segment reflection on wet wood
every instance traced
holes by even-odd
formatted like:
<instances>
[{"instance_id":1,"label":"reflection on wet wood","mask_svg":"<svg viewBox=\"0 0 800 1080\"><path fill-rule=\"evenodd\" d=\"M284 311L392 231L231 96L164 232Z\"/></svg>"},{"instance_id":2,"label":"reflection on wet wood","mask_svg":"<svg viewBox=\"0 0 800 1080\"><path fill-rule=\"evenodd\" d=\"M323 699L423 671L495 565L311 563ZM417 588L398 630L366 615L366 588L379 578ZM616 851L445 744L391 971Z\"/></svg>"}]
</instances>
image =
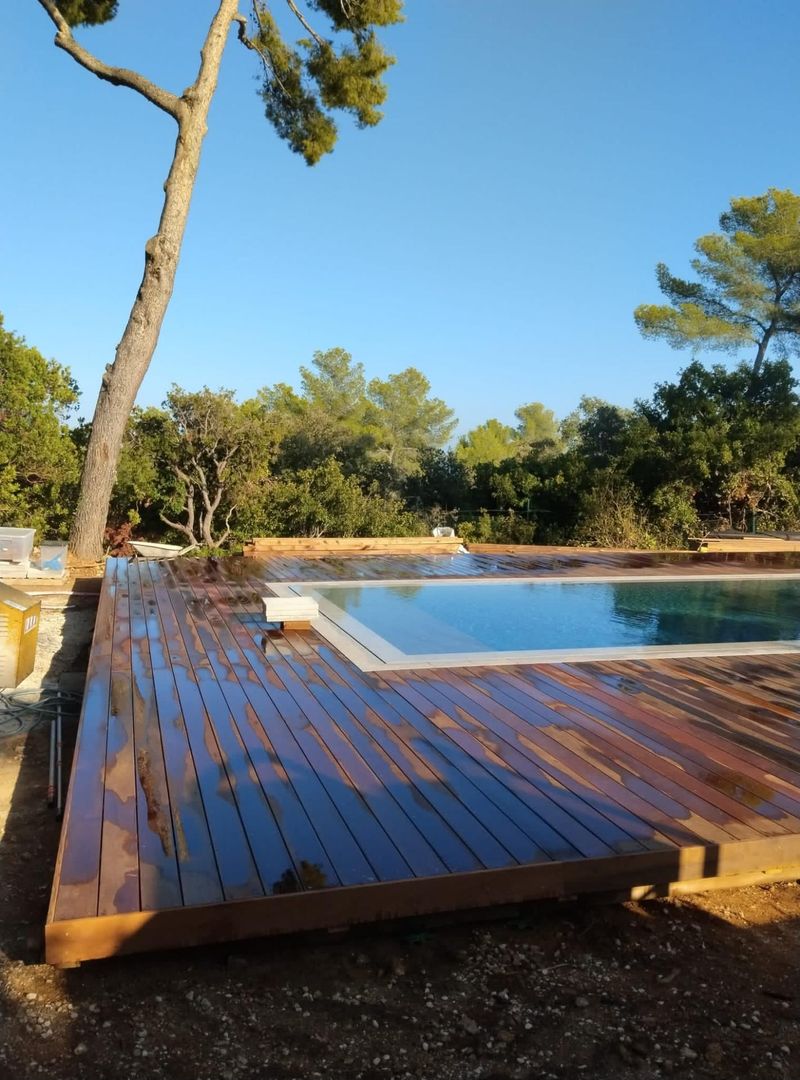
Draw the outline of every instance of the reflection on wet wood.
<instances>
[{"instance_id":1,"label":"reflection on wet wood","mask_svg":"<svg viewBox=\"0 0 800 1080\"><path fill-rule=\"evenodd\" d=\"M237 559L179 560L168 563L109 561L104 581L47 928L48 958L55 962L150 948L496 903L574 891L639 886L664 890L673 882L768 872L800 862L800 661L785 655L363 673L315 633L271 632L263 622L261 600L271 581L437 577L763 572L800 569L800 556L682 556L580 552L555 554L486 552L471 555Z\"/></svg>"}]
</instances>

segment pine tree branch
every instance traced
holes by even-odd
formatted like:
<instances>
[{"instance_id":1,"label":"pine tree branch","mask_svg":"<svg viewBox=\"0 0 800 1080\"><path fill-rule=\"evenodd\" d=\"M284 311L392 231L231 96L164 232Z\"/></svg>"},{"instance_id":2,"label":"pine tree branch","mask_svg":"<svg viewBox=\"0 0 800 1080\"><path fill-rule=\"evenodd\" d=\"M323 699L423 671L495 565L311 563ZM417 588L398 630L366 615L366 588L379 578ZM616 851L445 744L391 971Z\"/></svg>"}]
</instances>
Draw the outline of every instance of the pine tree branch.
<instances>
[{"instance_id":1,"label":"pine tree branch","mask_svg":"<svg viewBox=\"0 0 800 1080\"><path fill-rule=\"evenodd\" d=\"M238 39L244 46L250 50L257 51L254 42L247 36L248 23L246 17L240 13L233 16L233 20L237 25L237 33Z\"/></svg>"},{"instance_id":2,"label":"pine tree branch","mask_svg":"<svg viewBox=\"0 0 800 1080\"><path fill-rule=\"evenodd\" d=\"M301 12L294 0L286 0L288 6L295 15L303 27L312 37L319 46L323 47L327 44L323 38L316 32Z\"/></svg>"},{"instance_id":3,"label":"pine tree branch","mask_svg":"<svg viewBox=\"0 0 800 1080\"><path fill-rule=\"evenodd\" d=\"M175 119L180 122L181 102L176 95L160 87L137 72L108 65L96 57L75 40L70 27L53 0L38 0L55 26L57 31L54 40L55 45L67 53L80 65L104 81L116 86L124 86L133 90Z\"/></svg>"}]
</instances>

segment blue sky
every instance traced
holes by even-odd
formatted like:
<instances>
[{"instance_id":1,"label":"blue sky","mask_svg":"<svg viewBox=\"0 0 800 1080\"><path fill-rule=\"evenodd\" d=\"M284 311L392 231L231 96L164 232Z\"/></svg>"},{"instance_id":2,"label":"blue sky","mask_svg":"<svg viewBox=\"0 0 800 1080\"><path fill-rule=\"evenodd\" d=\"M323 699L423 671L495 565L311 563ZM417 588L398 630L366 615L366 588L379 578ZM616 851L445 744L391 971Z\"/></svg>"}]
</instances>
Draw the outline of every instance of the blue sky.
<instances>
[{"instance_id":1,"label":"blue sky","mask_svg":"<svg viewBox=\"0 0 800 1080\"><path fill-rule=\"evenodd\" d=\"M383 35L395 56L385 120L377 129L357 132L345 118L335 154L311 170L278 139L263 117L253 58L232 38L226 52L173 299L140 403L159 403L170 383L234 387L243 397L277 380L291 382L316 349L343 346L375 376L417 365L467 428L493 415L509 422L517 404L539 399L564 416L584 393L627 404L676 372L690 357L640 338L630 314L638 303L658 299L653 267L660 260L685 273L695 237L712 230L731 196L799 185L800 153L791 122L799 96L800 5L783 0L406 0L407 22ZM8 327L71 368L84 393L83 413L91 414L103 366L111 361L141 275L144 241L154 232L174 138L173 122L131 92L101 83L52 46L52 28L35 0L0 4L4 64L0 72L4 148L0 182L0 307ZM110 26L81 32L85 43L107 61L136 68L177 91L191 81L214 0L122 0L120 17Z\"/></svg>"}]
</instances>

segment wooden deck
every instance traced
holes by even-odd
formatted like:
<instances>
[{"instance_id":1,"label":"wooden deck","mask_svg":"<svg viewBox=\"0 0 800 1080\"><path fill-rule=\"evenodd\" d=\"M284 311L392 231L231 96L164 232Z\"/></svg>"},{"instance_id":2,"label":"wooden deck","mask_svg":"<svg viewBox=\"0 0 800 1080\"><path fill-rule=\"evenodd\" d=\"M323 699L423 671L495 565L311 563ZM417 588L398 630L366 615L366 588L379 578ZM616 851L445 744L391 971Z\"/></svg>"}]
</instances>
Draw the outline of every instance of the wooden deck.
<instances>
[{"instance_id":1,"label":"wooden deck","mask_svg":"<svg viewBox=\"0 0 800 1080\"><path fill-rule=\"evenodd\" d=\"M800 569L800 557L624 556L586 553L563 556L497 556L228 559L161 562L110 560L104 581L46 931L46 960L57 965L124 953L585 893L638 889L642 894L728 882L800 877L800 661L789 655L363 673L316 634L267 631L258 612L270 580L495 575L778 571Z\"/></svg>"}]
</instances>

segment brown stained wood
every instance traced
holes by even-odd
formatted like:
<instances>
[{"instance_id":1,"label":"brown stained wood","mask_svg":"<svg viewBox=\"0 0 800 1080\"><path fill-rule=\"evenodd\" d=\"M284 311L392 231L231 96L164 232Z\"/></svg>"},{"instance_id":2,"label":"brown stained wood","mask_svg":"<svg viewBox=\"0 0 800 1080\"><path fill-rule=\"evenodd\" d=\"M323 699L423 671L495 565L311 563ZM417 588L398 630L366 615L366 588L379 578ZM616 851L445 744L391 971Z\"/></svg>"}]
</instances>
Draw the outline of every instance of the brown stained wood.
<instances>
[{"instance_id":1,"label":"brown stained wood","mask_svg":"<svg viewBox=\"0 0 800 1080\"><path fill-rule=\"evenodd\" d=\"M182 901L177 852L165 766L162 737L156 703L149 643L137 560L128 563L128 579L131 637L131 679L134 739L136 758L136 796L139 855L140 902L142 910L153 910L180 905Z\"/></svg>"},{"instance_id":2,"label":"brown stained wood","mask_svg":"<svg viewBox=\"0 0 800 1080\"><path fill-rule=\"evenodd\" d=\"M451 758L454 751L443 740L449 740L453 748L459 750L467 776L481 786L493 802L540 843L549 845L549 850L557 850L567 844L583 856L606 854L614 850L612 841L620 839L620 834L610 824L595 828L595 819L588 828L579 800L555 782L539 767L525 762L521 771L510 766L495 749L484 746L474 733L463 728L458 722L458 716L433 701L397 672L386 674L390 684L410 706L414 707L439 737L438 747ZM475 771L479 764L486 771L490 782Z\"/></svg>"},{"instance_id":3,"label":"brown stained wood","mask_svg":"<svg viewBox=\"0 0 800 1080\"><path fill-rule=\"evenodd\" d=\"M344 883L361 883L375 880L375 873L349 830L320 775L316 772L296 736L306 721L281 682L264 663L263 650L256 645L252 637L233 619L227 622L216 612L209 615L226 653L236 669L239 680L265 728L281 762L312 822L321 842L335 866L338 879Z\"/></svg>"},{"instance_id":4,"label":"brown stained wood","mask_svg":"<svg viewBox=\"0 0 800 1080\"><path fill-rule=\"evenodd\" d=\"M178 694L171 662L147 564L139 560L140 581L146 631L150 647L151 675L161 737L175 845L184 904L213 903L223 899L223 891Z\"/></svg>"},{"instance_id":5,"label":"brown stained wood","mask_svg":"<svg viewBox=\"0 0 800 1080\"><path fill-rule=\"evenodd\" d=\"M117 560L108 560L97 615L65 810L50 907L49 919L66 919L96 914L98 903L106 747L111 679L111 647L113 634Z\"/></svg>"},{"instance_id":6,"label":"brown stained wood","mask_svg":"<svg viewBox=\"0 0 800 1080\"><path fill-rule=\"evenodd\" d=\"M797 661L790 658L787 665L777 654L765 657L748 657L744 663L736 663L740 658L731 658L717 666L717 674L721 685L727 686L744 687L752 693L760 690L766 695L773 708L785 709L789 719L794 720L800 707L800 681L798 677Z\"/></svg>"},{"instance_id":7,"label":"brown stained wood","mask_svg":"<svg viewBox=\"0 0 800 1080\"><path fill-rule=\"evenodd\" d=\"M773 762L743 749L734 739L725 739L707 729L693 726L691 714L672 706L670 698L648 694L649 679L634 681L629 669L621 677L610 663L591 670L595 678L587 682L587 674L578 667L562 666L552 669L553 676L581 689L613 715L619 711L647 733L651 732L667 747L691 758L706 769L709 782L719 780L722 790L728 791L731 786L741 787L745 793L745 799L762 813L768 813L772 804L780 810L794 828L798 825L800 810L795 786L773 774ZM542 667L524 673L526 678L536 678L540 670L550 675L551 668Z\"/></svg>"},{"instance_id":8,"label":"brown stained wood","mask_svg":"<svg viewBox=\"0 0 800 1080\"><path fill-rule=\"evenodd\" d=\"M753 739L759 747L763 746L775 751L779 760L785 761L794 767L800 764L800 745L792 723L786 723L787 719L792 720L797 714L779 707L775 709L775 702L762 695L760 703L753 702L751 695L744 695L725 684L721 685L710 679L699 677L689 669L666 663L662 669L664 678L688 695L713 716L719 716L726 725L726 729L735 731L742 736L743 741ZM731 700L740 703L731 716Z\"/></svg>"},{"instance_id":9,"label":"brown stained wood","mask_svg":"<svg viewBox=\"0 0 800 1080\"><path fill-rule=\"evenodd\" d=\"M106 744L98 914L105 915L138 910L140 905L138 836L136 804L135 754L131 673L131 630L127 563L121 559L116 566L116 592L112 644L110 690Z\"/></svg>"},{"instance_id":10,"label":"brown stained wood","mask_svg":"<svg viewBox=\"0 0 800 1080\"><path fill-rule=\"evenodd\" d=\"M785 723L785 718L771 712L768 701L763 698L760 706L756 708L750 703L742 703L735 710L731 708L731 699L735 697L714 684L693 679L687 672L675 675L670 663L663 662L649 674L648 684L666 693L676 702L688 706L698 718L713 726L722 726L725 731L734 731L741 736L744 746L751 738L759 748L774 748L777 762L785 758L792 767L800 763L800 747L791 742L792 726Z\"/></svg>"},{"instance_id":11,"label":"brown stained wood","mask_svg":"<svg viewBox=\"0 0 800 1080\"><path fill-rule=\"evenodd\" d=\"M744 765L749 765L754 774L765 773L775 777L778 787L794 800L800 793L800 775L790 767L785 766L777 755L770 753L771 747L766 740L748 737L742 732L740 718L733 708L720 704L721 716L715 712L713 703L707 698L699 698L688 691L684 683L664 680L663 671L657 663L647 666L642 680L642 670L632 665L621 668L609 662L601 676L604 682L615 679L640 680L636 698L671 718L680 720L675 728L681 732L681 737L719 749L727 756L739 758Z\"/></svg>"},{"instance_id":12,"label":"brown stained wood","mask_svg":"<svg viewBox=\"0 0 800 1080\"><path fill-rule=\"evenodd\" d=\"M263 736L263 730L206 618L206 605L183 592L166 565L159 570L168 585L168 592L179 622L193 631L186 641L192 656L201 648L210 662L214 681L207 677L200 680L200 690L219 739L249 842L265 892L285 890L290 883L307 881L312 887L312 877L306 869L314 864L322 868L317 880L331 879L331 868L322 848L306 820L302 820L300 837L296 836L285 820L297 812L296 800L285 772L278 766L275 751Z\"/></svg>"},{"instance_id":13,"label":"brown stained wood","mask_svg":"<svg viewBox=\"0 0 800 1080\"><path fill-rule=\"evenodd\" d=\"M287 710L286 716L299 744L349 828L377 877L391 880L412 875L411 868L375 811L374 802L386 799L385 791L375 775L335 729L319 704L271 645L269 638L265 637L263 643L272 677L278 681L292 704ZM223 588L208 589L223 613L230 612ZM399 823L397 818L389 823L390 832L394 833ZM386 803L386 810L391 819L391 803Z\"/></svg>"},{"instance_id":14,"label":"brown stained wood","mask_svg":"<svg viewBox=\"0 0 800 1080\"><path fill-rule=\"evenodd\" d=\"M392 776L380 770L374 756L350 740L348 718L330 697L313 685L315 681L314 672L296 659L288 647L281 648L280 642L269 641L265 650L273 662L280 655L284 681L306 713L319 740L347 775L354 788L362 797L409 872L421 876L445 873L446 867L403 808L404 799L400 789L409 783L397 770ZM394 872L393 877L402 877L408 874Z\"/></svg>"},{"instance_id":15,"label":"brown stained wood","mask_svg":"<svg viewBox=\"0 0 800 1080\"><path fill-rule=\"evenodd\" d=\"M427 795L436 781L431 775L418 776L419 765L404 755L398 744L378 738L367 706L354 695L350 695L332 670L325 668L314 648L306 648L306 641L289 634L285 642L287 659L343 733L369 766L407 816L409 823L416 827L416 832L404 836L403 850L418 875L478 868L478 862L457 834L437 812ZM338 686L336 693L331 686Z\"/></svg>"},{"instance_id":16,"label":"brown stained wood","mask_svg":"<svg viewBox=\"0 0 800 1080\"><path fill-rule=\"evenodd\" d=\"M285 553L250 559L181 559L168 564L109 562L100 602L82 720L46 932L48 960L65 964L99 956L589 892L662 895L707 884L792 877L800 861L800 664L794 656L775 655L364 673L314 632L268 631L258 599L277 581L496 577L759 573L800 569L800 555L575 552L325 555L310 559Z\"/></svg>"},{"instance_id":17,"label":"brown stained wood","mask_svg":"<svg viewBox=\"0 0 800 1080\"><path fill-rule=\"evenodd\" d=\"M578 861L542 864L344 888L183 909L50 923L45 929L46 960L54 965L137 952L235 940L441 912L471 910L498 904L518 904L533 900L621 890L641 889L640 895L655 895L674 882L688 881L701 890L707 879L714 883L764 871L765 880L792 879L800 862L800 837L788 837L784 840L750 841L712 847L699 846Z\"/></svg>"},{"instance_id":18,"label":"brown stained wood","mask_svg":"<svg viewBox=\"0 0 800 1080\"><path fill-rule=\"evenodd\" d=\"M328 663L318 649L318 641L303 639L302 646L310 646L310 663L332 695L331 708L347 728L349 735L368 758L374 749L371 760L376 771L386 776L397 798L404 800L408 814L417 819L424 834L452 870L474 869L482 865L476 854L470 850L469 841L473 817L450 786L451 780L458 788L458 781L445 765L443 770L432 767L424 755L416 751L411 744L416 733L410 732L401 715L395 715L388 707L370 706L368 689L359 695L343 674ZM291 642L298 651L302 644L294 638ZM475 793L480 806L480 795Z\"/></svg>"},{"instance_id":19,"label":"brown stained wood","mask_svg":"<svg viewBox=\"0 0 800 1080\"><path fill-rule=\"evenodd\" d=\"M800 552L800 541L768 537L760 537L753 535L743 535L735 538L690 538L688 542L690 547L694 550L705 552L733 553L774 552Z\"/></svg>"},{"instance_id":20,"label":"brown stained wood","mask_svg":"<svg viewBox=\"0 0 800 1080\"><path fill-rule=\"evenodd\" d=\"M604 784L595 787L590 781L597 779L588 768L574 770L568 761L554 757L552 751L558 749L553 740L541 737L524 720L517 731L517 717L488 701L489 709L466 695L437 671L418 675L402 672L405 682L463 729L466 737L485 745L502 762L512 765L517 776L532 772L550 800L560 799L565 810L613 850L621 852L668 845L671 841L633 813L629 807L637 798L631 793L623 804L607 797Z\"/></svg>"},{"instance_id":21,"label":"brown stained wood","mask_svg":"<svg viewBox=\"0 0 800 1080\"><path fill-rule=\"evenodd\" d=\"M689 809L722 826L732 835L743 839L754 835L786 832L789 828L751 811L745 802L740 802L701 781L707 773L688 758L672 755L657 741L649 738L640 729L624 724L618 716L611 717L595 711L585 701L582 708L572 706L560 683L550 693L537 679L537 687L521 678L514 669L505 669L500 678L494 678L497 673L487 670L473 672L473 684L483 687L501 702L518 702L526 708L526 716L534 723L540 715L546 723L556 723L579 731L587 744L609 760L618 760L647 778L656 789L661 790Z\"/></svg>"},{"instance_id":22,"label":"brown stained wood","mask_svg":"<svg viewBox=\"0 0 800 1080\"><path fill-rule=\"evenodd\" d=\"M785 735L789 740L794 733L796 742L799 732L792 732L792 726L782 722L787 719L795 722L800 701L800 665L796 658L790 661L795 686L785 681L779 690L772 690L776 679L780 685L781 675L771 656L769 665L764 665L767 678L761 685L761 693L753 690L753 674L760 669L751 658L734 658L745 671L737 680L735 670L729 658L720 657L710 671L701 661L687 659L673 660L669 667L680 678L687 678L717 693L722 692L727 699L733 698L736 702L753 708L756 715L764 716L766 712L779 714L775 726L779 731L785 729ZM794 700L782 701L782 695L791 695L794 688ZM765 702L765 689L768 694Z\"/></svg>"},{"instance_id":23,"label":"brown stained wood","mask_svg":"<svg viewBox=\"0 0 800 1080\"><path fill-rule=\"evenodd\" d=\"M241 823L245 848L244 862L250 854L255 864L262 892L269 893L292 865L268 801L262 789L245 743L236 724L223 687L219 681L199 625L202 620L202 605L192 604L192 611L186 606L179 592L168 586L168 567L160 564L152 568L154 580L165 589L173 609L175 623L183 639L189 661L195 673L200 696L219 749L219 756L212 753L217 769L223 768ZM215 846L230 843L230 819L226 802L225 820L219 821L216 832L211 828ZM234 844L239 834L238 820L233 818ZM218 862L225 882L226 863L218 856ZM226 792L219 771L219 782ZM206 797L207 815L211 811Z\"/></svg>"},{"instance_id":24,"label":"brown stained wood","mask_svg":"<svg viewBox=\"0 0 800 1080\"><path fill-rule=\"evenodd\" d=\"M665 794L661 782L657 787L643 778L617 755L607 755L581 738L555 712L542 723L531 723L532 718L527 709L504 704L494 696L472 686L456 673L444 672L441 685L454 703L472 701L472 710L488 716L491 729L511 745L533 760L543 762L545 768L555 779L608 817L645 846L661 846L665 841L683 844L704 840L718 842L732 839L732 834L701 817L688 812L685 806ZM626 807L622 815L616 806Z\"/></svg>"},{"instance_id":25,"label":"brown stained wood","mask_svg":"<svg viewBox=\"0 0 800 1080\"><path fill-rule=\"evenodd\" d=\"M288 759L294 755L286 753L287 741L281 739L282 722L276 708L236 649L228 642L217 620L215 608L203 604L201 618L195 614L199 634L214 669L262 790L265 795L284 846L290 856L280 877L280 887L286 891L293 880L300 887L316 887L339 884L339 877L304 807L301 796L308 793L299 781L310 774L285 768L277 747L284 750ZM265 835L250 839L254 845L279 843L272 838L272 824L268 819L264 824ZM191 590L183 588L173 579L175 587L180 589L185 601L194 602ZM293 784L292 774L298 782L298 791ZM272 738L267 733L268 727L272 732Z\"/></svg>"},{"instance_id":26,"label":"brown stained wood","mask_svg":"<svg viewBox=\"0 0 800 1080\"><path fill-rule=\"evenodd\" d=\"M169 644L172 669L203 805L225 899L240 899L263 894L265 890L257 871L232 784L236 782L235 772L229 771L216 731L225 727L229 714L217 686L209 660L200 647L190 656L182 633L191 634L191 629L178 621L161 580L159 564L155 562L143 569L142 573L150 572L156 604L164 633ZM201 686L205 687L205 694L222 713L215 725L205 706Z\"/></svg>"}]
</instances>

